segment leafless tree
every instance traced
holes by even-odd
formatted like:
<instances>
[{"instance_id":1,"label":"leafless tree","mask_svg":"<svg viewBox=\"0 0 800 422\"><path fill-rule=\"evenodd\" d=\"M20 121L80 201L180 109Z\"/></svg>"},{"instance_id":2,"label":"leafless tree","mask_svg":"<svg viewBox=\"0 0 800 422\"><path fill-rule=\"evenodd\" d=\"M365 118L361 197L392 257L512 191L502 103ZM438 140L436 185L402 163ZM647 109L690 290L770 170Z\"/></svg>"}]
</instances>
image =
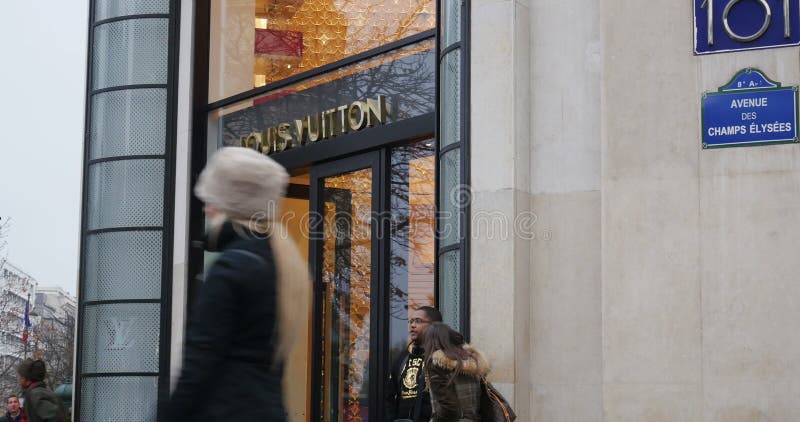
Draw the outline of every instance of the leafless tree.
<instances>
[{"instance_id":1,"label":"leafless tree","mask_svg":"<svg viewBox=\"0 0 800 422\"><path fill-rule=\"evenodd\" d=\"M37 357L46 361L48 369L48 384L54 386L71 378L72 370L74 315L68 313L47 313L47 317L39 318L35 312L32 280L25 274L14 271L13 267L7 264L6 250L8 246L7 238L11 225L11 219L0 217L0 399L12 394L18 393L16 366L25 357ZM28 333L27 343L23 343L24 319L26 300L29 300L29 315L33 324ZM58 318L52 315L67 315Z\"/></svg>"},{"instance_id":2,"label":"leafless tree","mask_svg":"<svg viewBox=\"0 0 800 422\"><path fill-rule=\"evenodd\" d=\"M47 363L47 376L46 380L47 385L53 388L60 384L71 382L73 367L74 327L75 321L74 316L67 313L62 318L53 317L49 318L43 318L35 328L32 337L32 356L41 359Z\"/></svg>"},{"instance_id":3,"label":"leafless tree","mask_svg":"<svg viewBox=\"0 0 800 422\"><path fill-rule=\"evenodd\" d=\"M6 396L17 391L17 387L15 367L25 354L25 346L22 341L23 321L25 306L25 298L30 291L30 281L24 277L20 277L7 268L0 268L0 336L2 340L0 344L0 393Z\"/></svg>"},{"instance_id":4,"label":"leafless tree","mask_svg":"<svg viewBox=\"0 0 800 422\"><path fill-rule=\"evenodd\" d=\"M11 220L7 218L0 217L0 272L4 268L6 261L6 253L7 241L6 239L10 228L10 224Z\"/></svg>"},{"instance_id":5,"label":"leafless tree","mask_svg":"<svg viewBox=\"0 0 800 422\"><path fill-rule=\"evenodd\" d=\"M63 316L59 317L52 316L43 318L35 312L31 312L31 317L34 321L29 333L27 344L23 343L21 338L22 326L20 315L24 310L24 303L20 309L18 301L14 300L15 294L4 289L3 295L0 301L0 326L2 330L2 346L0 346L0 393L1 397L18 392L15 367L25 356L36 359L41 359L47 364L47 376L45 380L48 386L53 388L57 385L70 382L72 376L73 364L74 332L75 320L74 315L67 313Z\"/></svg>"}]
</instances>

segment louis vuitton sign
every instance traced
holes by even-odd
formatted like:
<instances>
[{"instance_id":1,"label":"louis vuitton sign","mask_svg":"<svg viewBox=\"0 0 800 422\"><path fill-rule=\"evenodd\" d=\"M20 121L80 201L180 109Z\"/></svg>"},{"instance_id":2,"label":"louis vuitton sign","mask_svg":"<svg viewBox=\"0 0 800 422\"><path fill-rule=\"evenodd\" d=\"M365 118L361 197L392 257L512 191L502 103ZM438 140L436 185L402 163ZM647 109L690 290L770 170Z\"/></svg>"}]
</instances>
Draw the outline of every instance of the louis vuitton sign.
<instances>
[{"instance_id":1,"label":"louis vuitton sign","mask_svg":"<svg viewBox=\"0 0 800 422\"><path fill-rule=\"evenodd\" d=\"M385 96L379 94L376 99L367 99L363 101L356 101L349 105L344 105L297 119L292 122L281 123L262 131L253 132L240 138L240 145L268 155L343 135L377 125L382 125L386 123L389 112Z\"/></svg>"}]
</instances>

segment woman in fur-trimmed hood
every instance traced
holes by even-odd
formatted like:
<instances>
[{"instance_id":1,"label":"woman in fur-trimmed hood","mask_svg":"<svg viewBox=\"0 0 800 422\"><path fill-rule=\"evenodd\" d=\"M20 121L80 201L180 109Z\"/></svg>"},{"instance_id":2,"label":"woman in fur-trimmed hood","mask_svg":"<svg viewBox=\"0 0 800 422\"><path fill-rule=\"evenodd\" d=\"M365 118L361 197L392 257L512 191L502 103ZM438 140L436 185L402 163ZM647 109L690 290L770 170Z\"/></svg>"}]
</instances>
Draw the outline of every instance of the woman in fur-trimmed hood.
<instances>
[{"instance_id":1,"label":"woman in fur-trimmed hood","mask_svg":"<svg viewBox=\"0 0 800 422\"><path fill-rule=\"evenodd\" d=\"M293 242L274 218L288 181L287 171L275 161L255 151L245 148L230 147L220 149L211 159L199 178L194 192L204 203L209 225L205 249L221 253L207 273L187 329L183 365L178 383L169 403L166 421L286 421L286 410L282 383L298 380L283 380L283 366L297 333L307 325L311 286L307 266Z\"/></svg>"},{"instance_id":2,"label":"woman in fur-trimmed hood","mask_svg":"<svg viewBox=\"0 0 800 422\"><path fill-rule=\"evenodd\" d=\"M479 350L465 342L463 336L443 323L432 323L424 333L424 348L426 355L426 381L431 397L433 412L431 422L477 422L481 421L480 412L481 378L488 374L490 366L486 358Z\"/></svg>"}]
</instances>

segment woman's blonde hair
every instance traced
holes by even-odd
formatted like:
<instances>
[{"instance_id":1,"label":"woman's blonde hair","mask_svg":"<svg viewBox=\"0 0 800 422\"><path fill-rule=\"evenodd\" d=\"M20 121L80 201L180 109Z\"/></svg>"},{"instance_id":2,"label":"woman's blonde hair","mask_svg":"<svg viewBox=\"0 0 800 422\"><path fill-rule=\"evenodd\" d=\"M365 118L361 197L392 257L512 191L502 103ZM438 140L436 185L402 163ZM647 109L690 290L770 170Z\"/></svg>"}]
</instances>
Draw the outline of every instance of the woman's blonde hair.
<instances>
[{"instance_id":1,"label":"woman's blonde hair","mask_svg":"<svg viewBox=\"0 0 800 422\"><path fill-rule=\"evenodd\" d=\"M295 243L288 235L284 227L279 223L274 223L270 240L276 264L278 305L278 344L276 350L276 356L279 362L285 360L296 341L299 333L305 332L308 322L312 297L311 292L311 282L307 263L300 254ZM281 230L274 230L279 226Z\"/></svg>"}]
</instances>

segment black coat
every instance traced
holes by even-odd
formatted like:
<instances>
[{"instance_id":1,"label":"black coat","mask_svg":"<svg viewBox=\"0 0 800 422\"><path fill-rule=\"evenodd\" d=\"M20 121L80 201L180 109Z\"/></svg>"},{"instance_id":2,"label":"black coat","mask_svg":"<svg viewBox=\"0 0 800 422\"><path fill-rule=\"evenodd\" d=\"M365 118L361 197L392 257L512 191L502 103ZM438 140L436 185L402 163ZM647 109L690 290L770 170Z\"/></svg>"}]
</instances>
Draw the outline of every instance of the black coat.
<instances>
[{"instance_id":1,"label":"black coat","mask_svg":"<svg viewBox=\"0 0 800 422\"><path fill-rule=\"evenodd\" d=\"M23 392L24 403L25 403L24 409L27 422L67 422L67 417L66 412L60 399L46 386L44 382L35 382L27 387Z\"/></svg>"},{"instance_id":2,"label":"black coat","mask_svg":"<svg viewBox=\"0 0 800 422\"><path fill-rule=\"evenodd\" d=\"M418 384L416 399L411 399L403 400L400 396L402 377L402 373L410 357L424 358L424 353L421 347L413 345L401 353L392 365L388 379L385 388L385 405L384 420L390 422L396 419L410 419L416 422L429 422L432 412L430 396L425 387L425 381L424 366L420 371L417 378Z\"/></svg>"},{"instance_id":3,"label":"black coat","mask_svg":"<svg viewBox=\"0 0 800 422\"><path fill-rule=\"evenodd\" d=\"M187 329L183 366L181 374L167 411L169 421L208 420L243 421L286 421L281 384L283 365L273 363L277 340L277 280L275 264L269 240L254 236L245 229L226 223L213 241L208 241L207 249L222 251L221 255L209 270Z\"/></svg>"},{"instance_id":4,"label":"black coat","mask_svg":"<svg viewBox=\"0 0 800 422\"><path fill-rule=\"evenodd\" d=\"M21 421L22 417L22 410L19 415L16 417L12 417L9 411L4 414L6 415L0 416L0 422L17 422Z\"/></svg>"}]
</instances>

